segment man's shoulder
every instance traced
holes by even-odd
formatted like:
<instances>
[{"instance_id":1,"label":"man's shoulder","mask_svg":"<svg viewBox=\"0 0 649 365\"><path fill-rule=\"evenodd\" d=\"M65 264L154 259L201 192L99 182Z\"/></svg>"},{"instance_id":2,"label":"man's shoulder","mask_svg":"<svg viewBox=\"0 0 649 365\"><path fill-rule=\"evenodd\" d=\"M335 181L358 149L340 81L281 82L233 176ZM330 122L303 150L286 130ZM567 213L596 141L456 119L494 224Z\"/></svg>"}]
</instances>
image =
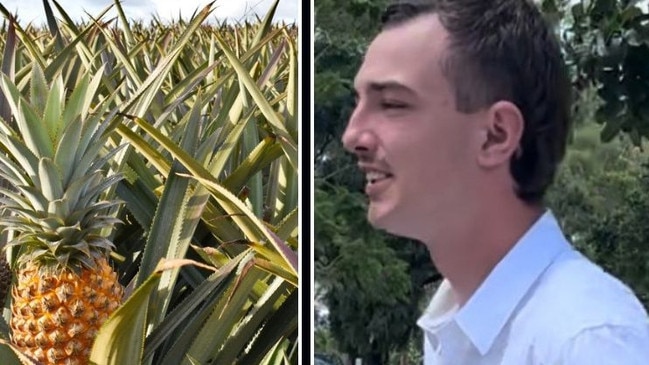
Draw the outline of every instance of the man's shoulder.
<instances>
[{"instance_id":1,"label":"man's shoulder","mask_svg":"<svg viewBox=\"0 0 649 365\"><path fill-rule=\"evenodd\" d=\"M552 342L558 345L573 338L586 329L604 326L634 327L646 330L648 323L646 311L631 289L619 280L577 252L569 252L557 259L538 280L522 302L512 322L512 330L526 332L535 337L534 342Z\"/></svg>"}]
</instances>

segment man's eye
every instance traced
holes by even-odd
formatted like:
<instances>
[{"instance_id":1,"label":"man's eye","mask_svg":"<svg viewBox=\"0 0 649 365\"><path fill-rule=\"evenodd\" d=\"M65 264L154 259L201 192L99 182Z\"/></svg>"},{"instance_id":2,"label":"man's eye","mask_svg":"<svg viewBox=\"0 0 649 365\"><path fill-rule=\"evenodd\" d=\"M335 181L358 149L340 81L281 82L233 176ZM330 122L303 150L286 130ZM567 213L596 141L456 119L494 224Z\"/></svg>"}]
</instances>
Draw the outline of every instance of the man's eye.
<instances>
[{"instance_id":1,"label":"man's eye","mask_svg":"<svg viewBox=\"0 0 649 365\"><path fill-rule=\"evenodd\" d=\"M404 109L408 107L408 105L404 103L398 102L384 101L380 103L381 108L384 109Z\"/></svg>"}]
</instances>

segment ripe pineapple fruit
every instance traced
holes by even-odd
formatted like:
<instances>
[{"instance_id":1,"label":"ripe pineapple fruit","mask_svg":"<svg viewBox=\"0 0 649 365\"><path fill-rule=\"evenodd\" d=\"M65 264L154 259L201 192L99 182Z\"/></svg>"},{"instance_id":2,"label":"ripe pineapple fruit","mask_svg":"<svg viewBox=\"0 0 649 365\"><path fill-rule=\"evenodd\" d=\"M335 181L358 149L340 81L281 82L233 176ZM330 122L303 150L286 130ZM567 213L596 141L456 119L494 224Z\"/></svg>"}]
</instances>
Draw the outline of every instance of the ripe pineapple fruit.
<instances>
[{"instance_id":1,"label":"ripe pineapple fruit","mask_svg":"<svg viewBox=\"0 0 649 365\"><path fill-rule=\"evenodd\" d=\"M42 71L36 65L32 71L29 88L30 101L21 95L17 87L3 74L0 88L7 97L13 116L13 121L0 121L0 176L11 183L11 188L0 190L2 197L0 204L11 212L11 216L0 221L0 225L14 231L14 239L9 244L18 249L15 269L16 283L12 290L11 318L12 342L26 354L45 364L87 364L95 335L102 323L121 304L123 289L107 260L114 245L103 235L118 221L108 212L120 202L106 198L107 190L122 178L116 174L107 177L103 168L114 152L101 155L108 136L110 118L104 119L107 102L103 100L95 110L91 109L103 69L91 78L87 75L80 79L67 101L63 81L59 74L48 86Z\"/></svg>"}]
</instances>

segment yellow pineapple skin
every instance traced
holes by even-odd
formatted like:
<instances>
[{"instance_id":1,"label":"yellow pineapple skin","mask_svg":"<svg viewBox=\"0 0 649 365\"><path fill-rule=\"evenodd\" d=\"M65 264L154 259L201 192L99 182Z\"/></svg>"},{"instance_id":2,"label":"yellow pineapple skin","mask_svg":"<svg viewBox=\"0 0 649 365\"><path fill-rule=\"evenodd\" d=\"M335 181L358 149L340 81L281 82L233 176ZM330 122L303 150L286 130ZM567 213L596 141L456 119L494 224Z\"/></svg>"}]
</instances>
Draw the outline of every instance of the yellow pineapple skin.
<instances>
[{"instance_id":1,"label":"yellow pineapple skin","mask_svg":"<svg viewBox=\"0 0 649 365\"><path fill-rule=\"evenodd\" d=\"M94 270L86 268L76 273L69 269L50 274L33 264L29 264L17 271L17 284L12 287L12 316L10 321L12 343L28 355L45 364L88 365L90 351L97 332L102 324L122 302L123 288L117 280L117 275L106 259L97 259Z\"/></svg>"}]
</instances>

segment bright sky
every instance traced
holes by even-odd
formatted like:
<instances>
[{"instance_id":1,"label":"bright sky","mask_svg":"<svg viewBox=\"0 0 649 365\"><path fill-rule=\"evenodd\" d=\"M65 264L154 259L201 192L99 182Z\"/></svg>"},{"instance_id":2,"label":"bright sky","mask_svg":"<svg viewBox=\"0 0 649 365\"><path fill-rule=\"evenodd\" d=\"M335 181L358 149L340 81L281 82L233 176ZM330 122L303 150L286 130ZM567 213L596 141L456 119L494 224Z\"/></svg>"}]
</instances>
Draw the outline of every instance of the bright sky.
<instances>
[{"instance_id":1,"label":"bright sky","mask_svg":"<svg viewBox=\"0 0 649 365\"><path fill-rule=\"evenodd\" d=\"M209 4L210 0L122 0L122 6L127 18L149 20L153 14L157 14L162 20L177 19L179 12L185 18L189 18L194 12ZM256 14L262 19L274 0L216 0L213 6L214 9L210 18L226 19L236 21L248 19L253 20ZM15 15L17 11L20 24L24 26L31 21L35 25L41 23L45 24L45 15L43 5L43 0L0 0L3 6ZM58 2L72 19L80 19L85 16L86 12L94 16L110 5L114 3L114 0L58 0ZM280 0L275 15L274 21L283 21L287 23L297 23L299 15L299 9L298 0ZM108 19L118 14L112 9L103 19ZM58 13L55 6L49 2L55 14L58 18ZM0 19L4 18L1 14Z\"/></svg>"}]
</instances>

